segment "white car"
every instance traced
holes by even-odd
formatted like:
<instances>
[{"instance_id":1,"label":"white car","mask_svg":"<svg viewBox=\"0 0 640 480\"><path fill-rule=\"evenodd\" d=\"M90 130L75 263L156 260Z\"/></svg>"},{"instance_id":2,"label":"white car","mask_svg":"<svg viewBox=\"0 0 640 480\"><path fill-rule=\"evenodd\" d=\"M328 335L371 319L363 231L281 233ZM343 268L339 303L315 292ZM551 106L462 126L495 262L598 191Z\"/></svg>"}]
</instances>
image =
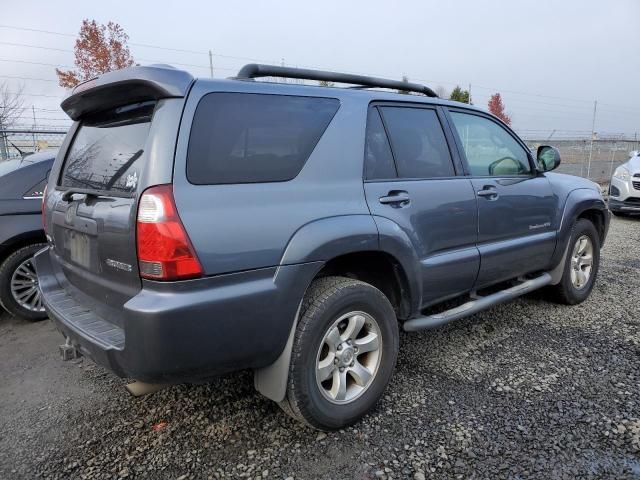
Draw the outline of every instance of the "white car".
<instances>
[{"instance_id":1,"label":"white car","mask_svg":"<svg viewBox=\"0 0 640 480\"><path fill-rule=\"evenodd\" d=\"M640 151L634 151L630 153L631 157L627 162L619 166L614 172L610 182L609 199L609 208L614 215L619 216L623 216L632 213L636 213L640 214Z\"/></svg>"}]
</instances>

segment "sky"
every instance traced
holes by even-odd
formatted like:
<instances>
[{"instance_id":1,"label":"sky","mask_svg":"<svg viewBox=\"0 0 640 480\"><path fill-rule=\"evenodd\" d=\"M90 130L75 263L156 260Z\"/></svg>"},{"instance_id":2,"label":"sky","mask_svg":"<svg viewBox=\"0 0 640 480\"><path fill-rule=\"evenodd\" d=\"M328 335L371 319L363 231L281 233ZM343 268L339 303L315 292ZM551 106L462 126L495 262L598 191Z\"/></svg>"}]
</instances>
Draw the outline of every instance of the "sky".
<instances>
[{"instance_id":1,"label":"sky","mask_svg":"<svg viewBox=\"0 0 640 480\"><path fill-rule=\"evenodd\" d=\"M68 92L57 86L54 65L73 66L73 43L84 18L117 22L127 31L132 54L139 64L169 63L199 76L210 76L208 50L213 51L214 77L232 77L244 63L262 62L375 75L399 79L405 74L409 80L451 90L457 85L471 89L473 103L486 109L489 95L500 92L515 129L524 136L534 137L591 135L594 101L598 100L594 129L600 135L640 135L640 0L550 0L364 1L192 1L173 2L154 0L92 2L67 0L10 2L1 0L0 35L0 79L17 89L22 84L28 111L24 113L25 124L30 125L33 105L39 125L69 125L58 105Z\"/></svg>"}]
</instances>

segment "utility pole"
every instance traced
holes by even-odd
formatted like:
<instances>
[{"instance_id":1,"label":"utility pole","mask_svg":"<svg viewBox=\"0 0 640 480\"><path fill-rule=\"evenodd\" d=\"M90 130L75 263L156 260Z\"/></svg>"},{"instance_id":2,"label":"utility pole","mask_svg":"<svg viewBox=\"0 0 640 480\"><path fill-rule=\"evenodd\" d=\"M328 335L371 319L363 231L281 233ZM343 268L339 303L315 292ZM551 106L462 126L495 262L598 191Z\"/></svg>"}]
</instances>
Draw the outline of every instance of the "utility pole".
<instances>
[{"instance_id":1,"label":"utility pole","mask_svg":"<svg viewBox=\"0 0 640 480\"><path fill-rule=\"evenodd\" d=\"M8 159L8 153L6 139L3 122L2 122L0 118L0 161Z\"/></svg>"},{"instance_id":2,"label":"utility pole","mask_svg":"<svg viewBox=\"0 0 640 480\"><path fill-rule=\"evenodd\" d=\"M613 168L615 155L617 148L617 141L613 146L611 159L610 166L610 171L609 178L611 178L613 172Z\"/></svg>"},{"instance_id":3,"label":"utility pole","mask_svg":"<svg viewBox=\"0 0 640 480\"><path fill-rule=\"evenodd\" d=\"M592 158L594 138L595 136L595 125L597 105L597 101L598 100L594 101L594 106L592 123L592 127L590 147L588 162L587 173L587 178L590 178L590 170Z\"/></svg>"},{"instance_id":4,"label":"utility pole","mask_svg":"<svg viewBox=\"0 0 640 480\"><path fill-rule=\"evenodd\" d=\"M36 128L36 120L35 109L34 105L32 105L33 121L33 130L32 134L33 138L33 149L34 153L35 153L37 149L35 132Z\"/></svg>"},{"instance_id":5,"label":"utility pole","mask_svg":"<svg viewBox=\"0 0 640 480\"><path fill-rule=\"evenodd\" d=\"M468 95L468 104L471 104L471 85L469 82Z\"/></svg>"},{"instance_id":6,"label":"utility pole","mask_svg":"<svg viewBox=\"0 0 640 480\"><path fill-rule=\"evenodd\" d=\"M213 69L213 57L212 52L213 51L209 50L209 58L210 74L211 78L214 78Z\"/></svg>"}]
</instances>

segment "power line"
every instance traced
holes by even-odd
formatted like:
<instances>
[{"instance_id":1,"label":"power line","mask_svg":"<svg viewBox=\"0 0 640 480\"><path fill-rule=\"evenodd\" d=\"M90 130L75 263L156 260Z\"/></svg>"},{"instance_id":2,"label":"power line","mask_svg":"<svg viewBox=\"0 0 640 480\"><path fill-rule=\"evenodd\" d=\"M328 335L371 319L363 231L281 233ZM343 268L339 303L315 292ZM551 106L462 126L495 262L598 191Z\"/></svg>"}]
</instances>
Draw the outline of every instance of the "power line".
<instances>
[{"instance_id":1,"label":"power line","mask_svg":"<svg viewBox=\"0 0 640 480\"><path fill-rule=\"evenodd\" d=\"M26 44L0 41L0 45L4 45L22 47L35 48L48 50L55 51L65 52L69 53L73 53L73 51L72 50L41 46Z\"/></svg>"},{"instance_id":2,"label":"power line","mask_svg":"<svg viewBox=\"0 0 640 480\"><path fill-rule=\"evenodd\" d=\"M31 77L12 76L8 75L0 75L0 78L6 78L23 80L36 81L56 82L56 80L50 79L46 79Z\"/></svg>"},{"instance_id":3,"label":"power line","mask_svg":"<svg viewBox=\"0 0 640 480\"><path fill-rule=\"evenodd\" d=\"M12 59L4 59L0 58L0 61L7 62L11 62L27 64L39 65L43 66L71 68L75 68L74 66L57 64L44 63L40 62L35 62L22 60Z\"/></svg>"},{"instance_id":4,"label":"power line","mask_svg":"<svg viewBox=\"0 0 640 480\"><path fill-rule=\"evenodd\" d=\"M0 45L5 45L23 47L39 49L52 51L56 51L68 53L74 53L74 51L72 50L43 46L26 44L9 42L4 42L0 41ZM182 66L186 66L200 68L209 68L209 66L194 64L174 62L172 60L171 62L163 60L156 60L138 57L136 57L140 60L145 62L160 63L169 63ZM224 68L219 68L220 70L224 70Z\"/></svg>"},{"instance_id":5,"label":"power line","mask_svg":"<svg viewBox=\"0 0 640 480\"><path fill-rule=\"evenodd\" d=\"M56 98L60 98L61 96L62 95L57 95L39 94L35 93L15 92L8 92L9 95L23 95L30 96L43 97Z\"/></svg>"},{"instance_id":6,"label":"power line","mask_svg":"<svg viewBox=\"0 0 640 480\"><path fill-rule=\"evenodd\" d=\"M503 89L473 84L477 88L483 90L494 91L527 97L534 97L592 104L592 100L578 99L565 97ZM542 102L526 99L509 99L509 105L513 102L528 103L553 106L554 110L549 109L537 108L538 111L551 112L557 116L564 114L578 114L578 112L563 111L562 108L571 109L590 108L586 106ZM131 42L130 45L161 50L202 55L207 55L210 52L185 49L181 49L148 44L135 43ZM0 25L1 28L40 33L69 37L76 37L76 34L67 33L31 28L6 25ZM13 42L0 42L0 44L72 53L72 50ZM209 69L210 65L205 65L146 59L138 57L141 61L157 63L167 63L181 66L205 69ZM216 57L236 60L271 63L271 61L249 57L212 53ZM0 59L0 61L68 68L75 68L68 65L58 65L46 63L20 60ZM624 112L630 114L637 115L637 110L629 110L616 104L602 103L602 105L616 108L615 114ZM451 82L428 80L412 77L421 82L432 84L439 84L458 85L465 82ZM1 76L6 78L55 82L54 80L21 77ZM528 105L525 107L519 106L516 111L529 110L536 111L536 108ZM26 93L25 95L58 98L58 96ZM233 68L217 67L214 70L235 71ZM298 65L307 68L322 68L314 65ZM374 75L366 72L351 72L366 75ZM609 113L614 114L612 110L605 108Z\"/></svg>"}]
</instances>

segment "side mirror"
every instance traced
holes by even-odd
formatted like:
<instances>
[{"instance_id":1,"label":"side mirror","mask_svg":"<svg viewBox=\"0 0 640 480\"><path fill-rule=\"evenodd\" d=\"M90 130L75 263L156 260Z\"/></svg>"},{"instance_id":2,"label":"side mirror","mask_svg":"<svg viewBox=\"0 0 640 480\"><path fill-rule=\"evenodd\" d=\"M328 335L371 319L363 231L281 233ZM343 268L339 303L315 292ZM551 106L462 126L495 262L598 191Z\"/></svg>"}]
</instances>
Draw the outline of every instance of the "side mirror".
<instances>
[{"instance_id":1,"label":"side mirror","mask_svg":"<svg viewBox=\"0 0 640 480\"><path fill-rule=\"evenodd\" d=\"M637 156L640 156L640 151L635 150L630 152L629 151L630 158L633 158Z\"/></svg>"},{"instance_id":2,"label":"side mirror","mask_svg":"<svg viewBox=\"0 0 640 480\"><path fill-rule=\"evenodd\" d=\"M555 169L560 165L561 161L560 153L555 147L543 145L538 147L537 152L537 158L536 160L538 171L542 172L546 172L551 171Z\"/></svg>"}]
</instances>

